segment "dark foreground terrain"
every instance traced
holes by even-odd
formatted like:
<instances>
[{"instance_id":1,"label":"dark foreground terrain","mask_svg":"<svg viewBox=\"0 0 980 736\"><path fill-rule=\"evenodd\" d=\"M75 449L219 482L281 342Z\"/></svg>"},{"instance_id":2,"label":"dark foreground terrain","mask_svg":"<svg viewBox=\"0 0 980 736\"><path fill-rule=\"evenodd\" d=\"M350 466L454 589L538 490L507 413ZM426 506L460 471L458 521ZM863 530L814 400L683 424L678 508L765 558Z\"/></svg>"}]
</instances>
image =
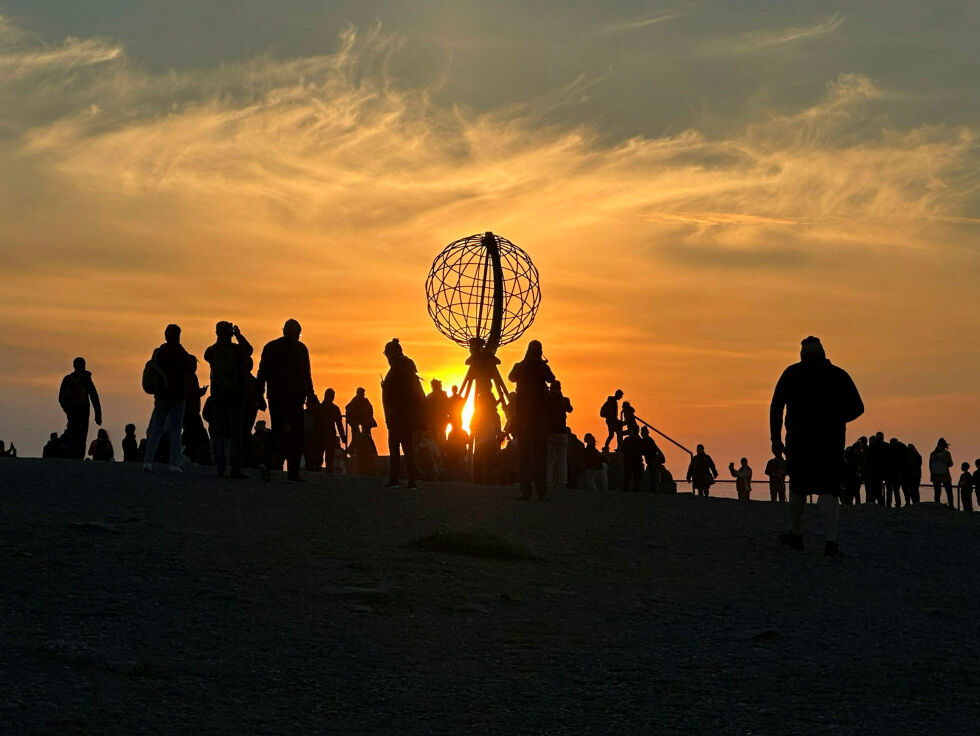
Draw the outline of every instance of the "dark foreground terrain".
<instances>
[{"instance_id":1,"label":"dark foreground terrain","mask_svg":"<svg viewBox=\"0 0 980 736\"><path fill-rule=\"evenodd\" d=\"M612 493L561 492L549 503L517 502L514 489L431 484L418 494L382 490L371 478L315 476L304 486L218 481L202 470L179 476L127 466L20 460L0 464L0 732L12 734L212 734L411 733L976 734L980 728L979 518L927 506L897 511L864 506L843 509L843 558L824 559L821 539L809 537L805 553L784 550L774 543L786 510L767 503ZM493 558L434 551L441 541ZM415 546L408 544L438 532L459 533Z\"/></svg>"}]
</instances>

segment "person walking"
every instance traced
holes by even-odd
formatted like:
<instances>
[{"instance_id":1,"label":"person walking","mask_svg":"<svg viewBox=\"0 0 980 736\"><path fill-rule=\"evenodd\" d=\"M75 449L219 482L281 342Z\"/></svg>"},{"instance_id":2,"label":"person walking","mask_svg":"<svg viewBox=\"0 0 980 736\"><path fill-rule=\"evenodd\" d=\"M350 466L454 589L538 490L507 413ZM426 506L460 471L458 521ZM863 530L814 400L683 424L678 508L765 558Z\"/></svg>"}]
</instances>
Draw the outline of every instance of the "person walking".
<instances>
[{"instance_id":1,"label":"person walking","mask_svg":"<svg viewBox=\"0 0 980 736\"><path fill-rule=\"evenodd\" d=\"M718 477L718 472L712 458L706 454L703 444L697 444L695 453L691 458L686 476L687 482L691 483L694 494L708 498L710 487Z\"/></svg>"},{"instance_id":2,"label":"person walking","mask_svg":"<svg viewBox=\"0 0 980 736\"><path fill-rule=\"evenodd\" d=\"M99 396L92 380L92 373L86 369L86 360L77 356L73 361L73 371L63 378L59 391L59 404L66 415L67 423L67 443L68 447L65 457L73 459L84 459L86 451L86 444L90 414L90 403L93 410L96 425L102 426L102 412Z\"/></svg>"},{"instance_id":3,"label":"person walking","mask_svg":"<svg viewBox=\"0 0 980 736\"><path fill-rule=\"evenodd\" d=\"M623 425L620 419L619 401L624 395L623 390L617 390L614 394L607 397L600 409L599 415L605 422L608 430L608 434L603 447L603 451L608 450L614 436L616 439L616 450L620 450L623 434Z\"/></svg>"},{"instance_id":4,"label":"person walking","mask_svg":"<svg viewBox=\"0 0 980 736\"><path fill-rule=\"evenodd\" d=\"M304 423L304 402L316 403L316 399L311 372L310 356L307 347L300 340L302 328L298 320L290 319L284 323L283 336L267 343L262 350L257 377L257 393L260 398L266 396L271 423L272 440L277 456L286 460L288 482L296 483L305 482L299 471L304 447L305 430Z\"/></svg>"},{"instance_id":5,"label":"person walking","mask_svg":"<svg viewBox=\"0 0 980 736\"><path fill-rule=\"evenodd\" d=\"M170 324L164 329L165 342L154 350L151 362L160 378L153 391L154 405L147 432L147 443L144 458L144 470L152 470L154 460L162 438L166 435L169 448L169 469L173 472L181 472L181 434L185 409L187 380L185 375L194 368L194 359L180 343L181 328L175 324Z\"/></svg>"},{"instance_id":6,"label":"person walking","mask_svg":"<svg viewBox=\"0 0 980 736\"><path fill-rule=\"evenodd\" d=\"M414 432L426 429L429 419L425 397L415 362L405 355L398 338L393 338L383 349L389 364L389 369L382 382L382 402L389 439L389 479L386 488L400 487L400 453L404 450L409 491L417 491Z\"/></svg>"},{"instance_id":7,"label":"person walking","mask_svg":"<svg viewBox=\"0 0 980 736\"><path fill-rule=\"evenodd\" d=\"M747 458L743 457L740 461L740 465L737 469L732 461L729 465L729 470L731 474L736 480L736 489L738 500L743 501L750 501L752 474L752 470L748 463Z\"/></svg>"},{"instance_id":8,"label":"person walking","mask_svg":"<svg viewBox=\"0 0 980 736\"><path fill-rule=\"evenodd\" d=\"M773 454L778 457L786 456L788 474L790 478L790 505L791 528L781 536L781 541L793 548L803 549L802 521L807 495L816 493L825 535L825 555L833 556L839 553L837 538L839 518L838 496L843 472L843 458L846 441L846 425L864 413L864 404L852 379L845 371L829 362L819 338L809 336L801 342L800 362L787 367L776 384L770 407L770 433ZM782 438L785 411L785 444Z\"/></svg>"},{"instance_id":9,"label":"person walking","mask_svg":"<svg viewBox=\"0 0 980 736\"><path fill-rule=\"evenodd\" d=\"M532 488L536 491L539 502L547 499L547 472L546 467L547 445L547 406L548 388L556 379L544 356L541 343L533 339L528 345L524 359L514 365L508 379L516 385L514 396L514 428L518 446L520 476L521 500L531 499Z\"/></svg>"},{"instance_id":10,"label":"person walking","mask_svg":"<svg viewBox=\"0 0 980 736\"><path fill-rule=\"evenodd\" d=\"M346 449L347 441L341 410L335 402L336 394L334 388L327 388L324 393L322 402L314 408L315 462L316 467L323 463L324 472L332 473L334 469L334 459L337 451L342 445Z\"/></svg>"},{"instance_id":11,"label":"person walking","mask_svg":"<svg viewBox=\"0 0 980 736\"><path fill-rule=\"evenodd\" d=\"M774 503L786 502L786 462L783 457L774 455L767 463L764 473L769 477L770 500Z\"/></svg>"},{"instance_id":12,"label":"person walking","mask_svg":"<svg viewBox=\"0 0 980 736\"><path fill-rule=\"evenodd\" d=\"M230 464L230 479L247 479L247 475L242 472L242 430L245 407L245 389L246 359L251 357L253 349L238 327L227 321L219 321L215 326L216 342L205 350L204 359L210 366L209 428L213 455L218 477L223 477Z\"/></svg>"},{"instance_id":13,"label":"person walking","mask_svg":"<svg viewBox=\"0 0 980 736\"><path fill-rule=\"evenodd\" d=\"M952 492L952 480L950 468L954 465L948 448L948 444L944 438L940 438L935 449L930 453L929 463L930 478L934 488L934 502L937 504L941 503L941 489L945 487L949 508L955 508Z\"/></svg>"}]
</instances>

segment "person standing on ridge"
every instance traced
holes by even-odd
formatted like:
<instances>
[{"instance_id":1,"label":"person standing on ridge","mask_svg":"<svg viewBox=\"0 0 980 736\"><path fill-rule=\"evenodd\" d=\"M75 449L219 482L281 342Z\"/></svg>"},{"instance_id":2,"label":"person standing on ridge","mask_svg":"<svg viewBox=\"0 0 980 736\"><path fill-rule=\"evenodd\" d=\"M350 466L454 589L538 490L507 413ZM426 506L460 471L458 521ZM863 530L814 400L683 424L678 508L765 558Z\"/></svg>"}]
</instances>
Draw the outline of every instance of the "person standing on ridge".
<instances>
[{"instance_id":1,"label":"person standing on ridge","mask_svg":"<svg viewBox=\"0 0 980 736\"><path fill-rule=\"evenodd\" d=\"M304 445L304 403L308 400L313 404L316 400L312 378L309 351L300 340L302 327L296 319L288 319L283 328L283 336L267 343L262 351L257 377L257 393L260 399L267 393L273 444L277 453L286 459L287 480L294 483L305 482L299 472Z\"/></svg>"},{"instance_id":2,"label":"person standing on ridge","mask_svg":"<svg viewBox=\"0 0 980 736\"><path fill-rule=\"evenodd\" d=\"M514 428L518 446L521 493L521 499L530 500L533 486L540 501L547 500L547 406L549 385L555 381L555 377L544 356L541 343L533 339L529 344L524 359L513 366L508 378L516 386L514 396Z\"/></svg>"},{"instance_id":3,"label":"person standing on ridge","mask_svg":"<svg viewBox=\"0 0 980 736\"><path fill-rule=\"evenodd\" d=\"M146 471L151 470L162 437L166 432L169 449L169 469L173 472L181 472L181 433L184 419L187 383L186 374L194 369L195 360L180 343L181 328L175 324L170 324L164 329L165 342L154 350L152 361L161 375L162 382L158 383L154 391L154 405L147 432L147 441L143 466Z\"/></svg>"},{"instance_id":4,"label":"person standing on ridge","mask_svg":"<svg viewBox=\"0 0 980 736\"><path fill-rule=\"evenodd\" d=\"M650 491L657 492L660 490L663 467L666 459L664 454L650 434L648 426L643 426L640 431L640 446L650 483Z\"/></svg>"},{"instance_id":5,"label":"person standing on ridge","mask_svg":"<svg viewBox=\"0 0 980 736\"><path fill-rule=\"evenodd\" d=\"M783 457L774 455L768 462L765 469L765 474L769 477L770 495L771 503L786 502L786 462Z\"/></svg>"},{"instance_id":6,"label":"person standing on ridge","mask_svg":"<svg viewBox=\"0 0 980 736\"><path fill-rule=\"evenodd\" d=\"M99 396L92 380L92 373L86 369L86 360L77 356L73 361L73 372L64 377L59 392L59 403L66 415L68 448L65 456L72 459L85 459L86 445L90 413L89 404L94 410L95 425L102 426L102 414Z\"/></svg>"},{"instance_id":7,"label":"person standing on ridge","mask_svg":"<svg viewBox=\"0 0 980 736\"><path fill-rule=\"evenodd\" d=\"M327 388L324 393L322 402L315 409L314 423L316 440L315 459L315 465L319 466L322 459L324 472L332 473L334 468L334 459L337 451L342 445L346 449L347 441L341 410L335 402L336 393L333 388Z\"/></svg>"},{"instance_id":8,"label":"person standing on ridge","mask_svg":"<svg viewBox=\"0 0 980 736\"><path fill-rule=\"evenodd\" d=\"M603 451L608 450L614 436L616 439L616 450L618 451L622 442L623 430L623 425L620 419L619 401L624 395L623 390L616 390L615 394L607 397L600 410L599 415L605 422L608 430L608 434L603 447Z\"/></svg>"},{"instance_id":9,"label":"person standing on ridge","mask_svg":"<svg viewBox=\"0 0 980 736\"><path fill-rule=\"evenodd\" d=\"M570 401L562 392L561 382L556 380L552 383L548 394L546 407L548 427L547 448L547 477L549 483L553 483L561 487L566 487L568 483L568 442L567 415L573 411Z\"/></svg>"},{"instance_id":10,"label":"person standing on ridge","mask_svg":"<svg viewBox=\"0 0 980 736\"><path fill-rule=\"evenodd\" d=\"M399 487L400 469L400 453L404 449L408 482L407 491L417 491L414 433L425 428L428 420L425 396L415 362L405 355L398 338L394 338L383 348L390 367L382 382L382 401L389 438L389 450L390 470L387 488Z\"/></svg>"},{"instance_id":11,"label":"person standing on ridge","mask_svg":"<svg viewBox=\"0 0 980 736\"><path fill-rule=\"evenodd\" d=\"M968 461L961 464L961 475L958 482L962 503L963 510L967 512L973 512L973 507L972 499L975 480L974 476L970 472L970 465Z\"/></svg>"},{"instance_id":12,"label":"person standing on ridge","mask_svg":"<svg viewBox=\"0 0 980 736\"><path fill-rule=\"evenodd\" d=\"M922 457L914 444L910 443L907 445L906 462L906 466L902 482L903 491L906 497L916 504L920 502L920 488L922 477Z\"/></svg>"},{"instance_id":13,"label":"person standing on ridge","mask_svg":"<svg viewBox=\"0 0 980 736\"><path fill-rule=\"evenodd\" d=\"M697 495L705 497L709 496L710 485L714 483L718 476L718 472L712 458L706 454L703 444L697 444L696 452L691 458L686 476L687 482L691 483L693 491Z\"/></svg>"},{"instance_id":14,"label":"person standing on ridge","mask_svg":"<svg viewBox=\"0 0 980 736\"><path fill-rule=\"evenodd\" d=\"M741 458L739 468L735 467L734 463L729 463L729 469L730 473L736 480L736 489L738 500L743 501L750 501L752 474L752 470L748 463L747 458Z\"/></svg>"},{"instance_id":15,"label":"person standing on ridge","mask_svg":"<svg viewBox=\"0 0 980 736\"><path fill-rule=\"evenodd\" d=\"M433 440L439 450L445 445L447 434L447 428L450 422L449 409L450 399L443 389L441 381L433 378L430 383L431 391L426 397L427 408L429 417L429 429Z\"/></svg>"},{"instance_id":16,"label":"person standing on ridge","mask_svg":"<svg viewBox=\"0 0 980 736\"><path fill-rule=\"evenodd\" d=\"M935 449L930 453L929 462L930 477L934 488L934 502L937 504L941 503L941 489L945 487L949 507L954 509L954 504L952 492L952 480L950 468L954 465L948 448L948 444L944 438L940 438Z\"/></svg>"},{"instance_id":17,"label":"person standing on ridge","mask_svg":"<svg viewBox=\"0 0 980 736\"><path fill-rule=\"evenodd\" d=\"M820 513L825 534L825 555L834 557L838 552L837 534L839 519L838 495L843 474L846 425L864 413L864 404L853 381L845 371L829 362L819 338L809 336L801 342L801 361L785 369L776 385L770 407L770 432L773 454L777 457L787 456L787 472L790 477L790 505L791 528L781 536L781 541L795 549L803 549L802 520L807 495L817 493ZM785 444L782 438L785 410Z\"/></svg>"},{"instance_id":18,"label":"person standing on ridge","mask_svg":"<svg viewBox=\"0 0 980 736\"><path fill-rule=\"evenodd\" d=\"M215 326L216 342L205 350L204 359L210 366L210 409L209 426L213 455L218 477L224 477L227 462L230 466L230 479L244 479L249 477L242 472L242 427L245 408L244 377L246 373L245 359L252 357L253 348L236 325L226 321L219 321ZM228 451L226 459L226 443Z\"/></svg>"}]
</instances>

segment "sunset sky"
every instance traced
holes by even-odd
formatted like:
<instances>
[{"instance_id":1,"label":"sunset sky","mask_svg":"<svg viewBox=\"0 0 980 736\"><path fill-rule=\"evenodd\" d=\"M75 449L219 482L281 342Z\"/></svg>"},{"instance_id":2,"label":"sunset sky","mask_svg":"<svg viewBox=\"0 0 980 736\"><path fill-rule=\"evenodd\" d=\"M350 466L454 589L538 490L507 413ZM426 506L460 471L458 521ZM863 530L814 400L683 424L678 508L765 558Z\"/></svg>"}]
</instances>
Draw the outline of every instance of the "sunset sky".
<instances>
[{"instance_id":1,"label":"sunset sky","mask_svg":"<svg viewBox=\"0 0 980 736\"><path fill-rule=\"evenodd\" d=\"M553 2L262 1L0 0L0 305L0 439L15 442L22 455L38 455L48 433L65 428L56 392L75 355L85 356L103 399L105 424L117 446L126 422L145 429L153 401L140 391L141 368L171 320L182 325L185 346L202 356L218 319L235 321L258 349L295 316L311 351L316 389L333 386L344 403L363 384L379 411L383 343L397 335L426 378L460 379L464 352L435 331L426 313L423 285L430 262L446 242L491 229L526 249L541 272L542 306L526 338L500 353L507 369L537 337L577 410L569 420L577 433L600 432L599 405L619 387L643 417L690 446L702 441L720 466L746 454L760 476L768 451L767 411L773 385L808 333L822 337L830 359L851 372L868 408L849 436L881 430L928 450L944 434L956 461L980 457L980 44L980 4L973 2ZM675 476L686 470L682 454L668 453Z\"/></svg>"}]
</instances>

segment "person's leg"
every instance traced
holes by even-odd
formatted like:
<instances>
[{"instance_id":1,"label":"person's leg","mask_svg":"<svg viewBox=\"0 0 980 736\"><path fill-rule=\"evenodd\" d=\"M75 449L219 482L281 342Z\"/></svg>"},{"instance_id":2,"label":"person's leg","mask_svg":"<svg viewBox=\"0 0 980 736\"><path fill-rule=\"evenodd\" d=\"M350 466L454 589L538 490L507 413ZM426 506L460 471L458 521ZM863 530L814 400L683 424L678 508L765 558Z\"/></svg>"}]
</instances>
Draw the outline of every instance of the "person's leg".
<instances>
[{"instance_id":1,"label":"person's leg","mask_svg":"<svg viewBox=\"0 0 980 736\"><path fill-rule=\"evenodd\" d=\"M298 476L303 452L305 437L305 428L303 402L292 400L286 406L288 430L285 437L286 447L287 470L291 476Z\"/></svg>"},{"instance_id":2,"label":"person's leg","mask_svg":"<svg viewBox=\"0 0 980 736\"><path fill-rule=\"evenodd\" d=\"M826 543L825 554L835 554L837 551L837 539L839 523L839 504L836 495L829 493L825 493L818 496L818 507L822 525L824 529Z\"/></svg>"},{"instance_id":3,"label":"person's leg","mask_svg":"<svg viewBox=\"0 0 980 736\"><path fill-rule=\"evenodd\" d=\"M944 481L943 484L945 488L948 502L950 508L955 508L952 489L952 485L951 481Z\"/></svg>"},{"instance_id":4,"label":"person's leg","mask_svg":"<svg viewBox=\"0 0 980 736\"><path fill-rule=\"evenodd\" d=\"M941 481L933 479L934 495L934 503L939 504L941 501Z\"/></svg>"},{"instance_id":5,"label":"person's leg","mask_svg":"<svg viewBox=\"0 0 980 736\"><path fill-rule=\"evenodd\" d=\"M770 499L772 503L777 503L778 493L777 483L770 478Z\"/></svg>"},{"instance_id":6,"label":"person's leg","mask_svg":"<svg viewBox=\"0 0 980 736\"><path fill-rule=\"evenodd\" d=\"M616 425L613 421L606 420L608 434L604 444L603 449L608 450L612 440L616 434Z\"/></svg>"},{"instance_id":7,"label":"person's leg","mask_svg":"<svg viewBox=\"0 0 980 736\"><path fill-rule=\"evenodd\" d=\"M244 408L241 403L232 403L228 409L228 420L227 431L229 446L229 462L232 475L241 475L241 471L243 463L242 442L242 438L241 433L237 430L242 426Z\"/></svg>"},{"instance_id":8,"label":"person's leg","mask_svg":"<svg viewBox=\"0 0 980 736\"><path fill-rule=\"evenodd\" d=\"M182 455L181 446L181 436L185 406L185 402L181 399L176 401L168 402L167 417L164 424L170 445L170 462L171 468L180 467Z\"/></svg>"},{"instance_id":9,"label":"person's leg","mask_svg":"<svg viewBox=\"0 0 980 736\"><path fill-rule=\"evenodd\" d=\"M802 536L802 521L806 503L806 495L794 493L791 489L789 496L789 505L791 525L791 530L794 535Z\"/></svg>"},{"instance_id":10,"label":"person's leg","mask_svg":"<svg viewBox=\"0 0 980 736\"><path fill-rule=\"evenodd\" d=\"M528 499L532 496L533 472L533 462L534 450L533 437L527 432L519 434L518 441L519 475L520 481L521 498Z\"/></svg>"},{"instance_id":11,"label":"person's leg","mask_svg":"<svg viewBox=\"0 0 980 736\"><path fill-rule=\"evenodd\" d=\"M972 501L972 491L961 492L963 510L967 512L972 512L973 508Z\"/></svg>"},{"instance_id":12,"label":"person's leg","mask_svg":"<svg viewBox=\"0 0 980 736\"><path fill-rule=\"evenodd\" d=\"M147 431L147 441L144 459L144 467L151 468L156 456L162 436L164 423L166 416L166 410L162 400L155 400Z\"/></svg>"},{"instance_id":13,"label":"person's leg","mask_svg":"<svg viewBox=\"0 0 980 736\"><path fill-rule=\"evenodd\" d=\"M397 485L399 481L400 471L400 436L397 429L393 428L389 428L388 440L389 458L389 485Z\"/></svg>"},{"instance_id":14,"label":"person's leg","mask_svg":"<svg viewBox=\"0 0 980 736\"><path fill-rule=\"evenodd\" d=\"M568 485L568 434L562 433L557 436L557 457L556 480L557 485L563 488Z\"/></svg>"},{"instance_id":15,"label":"person's leg","mask_svg":"<svg viewBox=\"0 0 980 736\"><path fill-rule=\"evenodd\" d=\"M73 411L67 414L67 427L69 439L69 452L68 457L74 459L85 459L87 436L89 421L89 413L87 409L83 411Z\"/></svg>"}]
</instances>

